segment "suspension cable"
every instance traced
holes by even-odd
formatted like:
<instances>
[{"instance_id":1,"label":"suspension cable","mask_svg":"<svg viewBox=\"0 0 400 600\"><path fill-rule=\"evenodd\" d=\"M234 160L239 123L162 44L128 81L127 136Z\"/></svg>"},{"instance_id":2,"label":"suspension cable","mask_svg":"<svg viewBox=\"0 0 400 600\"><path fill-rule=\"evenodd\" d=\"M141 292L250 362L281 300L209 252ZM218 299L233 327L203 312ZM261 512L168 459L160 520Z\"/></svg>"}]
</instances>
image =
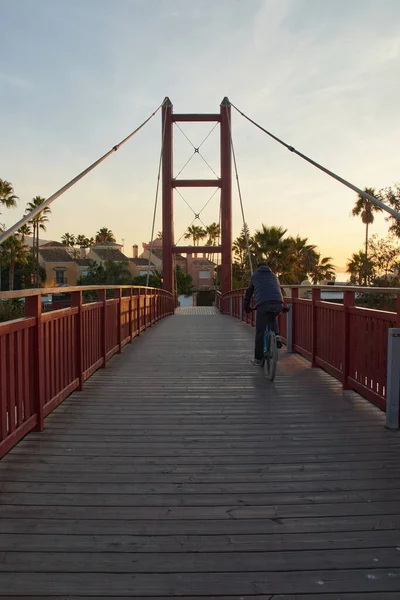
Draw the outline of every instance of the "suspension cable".
<instances>
[{"instance_id":1,"label":"suspension cable","mask_svg":"<svg viewBox=\"0 0 400 600\"><path fill-rule=\"evenodd\" d=\"M42 212L44 208L48 206L94 169L122 146L144 127L157 113L163 104L160 104L156 110L139 126L125 138L105 154L88 167L78 175L66 184L55 193L49 197L41 204L0 235L0 244L5 241L23 225L31 220L36 216Z\"/></svg>"},{"instance_id":2,"label":"suspension cable","mask_svg":"<svg viewBox=\"0 0 400 600\"><path fill-rule=\"evenodd\" d=\"M245 239L248 257L250 271L251 277L253 274L253 267L251 257L251 253L250 249L247 224L245 218L243 202L240 183L239 180L237 164L235 151L232 136L231 123L228 110L226 108L230 138L232 153L234 164L236 178L241 210L243 222L243 228Z\"/></svg>"},{"instance_id":3,"label":"suspension cable","mask_svg":"<svg viewBox=\"0 0 400 600\"><path fill-rule=\"evenodd\" d=\"M146 283L146 287L149 287L150 269L151 261L153 253L154 234L158 200L160 180L164 147L165 136L166 122L166 114L165 116L163 126L162 139L158 170L156 189L153 216L151 235L150 242L150 248L148 264ZM147 289L146 292L147 295Z\"/></svg>"},{"instance_id":4,"label":"suspension cable","mask_svg":"<svg viewBox=\"0 0 400 600\"><path fill-rule=\"evenodd\" d=\"M291 152L299 156L317 168L330 176L355 192L359 194L363 198L368 200L385 211L391 214L395 218L400 221L400 213L396 211L378 199L357 187L331 171L297 150L292 146L288 144L264 128L253 120L231 103L231 106L241 115L273 139L285 147Z\"/></svg>"}]
</instances>

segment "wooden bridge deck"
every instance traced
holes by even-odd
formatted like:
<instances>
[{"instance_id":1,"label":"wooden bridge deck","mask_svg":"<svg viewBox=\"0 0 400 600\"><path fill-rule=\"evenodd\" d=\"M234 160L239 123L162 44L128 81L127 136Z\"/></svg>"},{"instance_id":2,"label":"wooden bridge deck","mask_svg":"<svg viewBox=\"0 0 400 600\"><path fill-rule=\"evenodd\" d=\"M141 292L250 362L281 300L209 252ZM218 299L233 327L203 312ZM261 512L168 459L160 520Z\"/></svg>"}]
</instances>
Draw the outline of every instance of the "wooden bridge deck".
<instances>
[{"instance_id":1,"label":"wooden bridge deck","mask_svg":"<svg viewBox=\"0 0 400 600\"><path fill-rule=\"evenodd\" d=\"M0 462L0 597L14 600L23 598L55 600L149 598L198 598L278 600L398 600L400 596L400 437L384 429L384 415L354 393L342 393L339 383L297 357L282 353L276 383L266 382L261 371L249 365L254 331L226 316L186 310L152 328L89 380L83 392L74 394L47 419L45 433L30 435Z\"/></svg>"}]
</instances>

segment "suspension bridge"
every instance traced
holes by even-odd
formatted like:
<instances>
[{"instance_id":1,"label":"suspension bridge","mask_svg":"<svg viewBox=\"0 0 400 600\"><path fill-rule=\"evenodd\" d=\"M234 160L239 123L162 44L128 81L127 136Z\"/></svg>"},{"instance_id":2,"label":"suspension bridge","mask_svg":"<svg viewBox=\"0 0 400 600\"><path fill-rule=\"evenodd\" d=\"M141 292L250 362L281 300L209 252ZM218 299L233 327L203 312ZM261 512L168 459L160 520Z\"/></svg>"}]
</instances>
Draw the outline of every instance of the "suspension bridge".
<instances>
[{"instance_id":1,"label":"suspension bridge","mask_svg":"<svg viewBox=\"0 0 400 600\"><path fill-rule=\"evenodd\" d=\"M0 598L68 599L181 598L288 600L398 600L400 593L400 476L399 440L400 290L379 288L379 293L397 293L397 313L356 307L356 293L377 293L373 288L343 287L343 304L326 303L320 296L325 287L313 287L309 300L299 297L299 286L288 286L285 301L292 309L280 322L283 341L275 383L266 382L262 370L250 366L254 334L252 318L243 311L243 290L232 290L232 171L235 175L244 223L245 218L232 135L231 108L299 157L375 203L383 203L285 143L224 99L217 114L175 114L169 98L126 138L0 236L0 243L131 139L151 119L161 111L161 149L151 237L153 239L160 186L162 195L163 289L126 286L70 287L70 306L42 314L41 294L56 293L57 288L0 293L0 299L24 298L25 318L0 323ZM215 247L178 246L173 233L173 192L191 187L215 188L219 194L221 240ZM209 179L185 179L173 174L173 130L191 121L208 122L220 128L221 170ZM213 307L175 308L174 255L204 251L221 255L221 285ZM203 158L201 145L192 147ZM195 222L202 214L192 209Z\"/></svg>"}]
</instances>

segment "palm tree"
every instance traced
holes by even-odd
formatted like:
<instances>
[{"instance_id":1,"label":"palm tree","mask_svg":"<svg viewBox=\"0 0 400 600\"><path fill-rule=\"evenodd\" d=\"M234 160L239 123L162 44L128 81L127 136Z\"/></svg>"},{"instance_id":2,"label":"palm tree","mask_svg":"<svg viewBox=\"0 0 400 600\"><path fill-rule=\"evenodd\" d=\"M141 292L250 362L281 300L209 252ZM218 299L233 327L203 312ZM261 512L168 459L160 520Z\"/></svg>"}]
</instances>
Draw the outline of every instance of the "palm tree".
<instances>
[{"instance_id":1,"label":"palm tree","mask_svg":"<svg viewBox=\"0 0 400 600\"><path fill-rule=\"evenodd\" d=\"M383 210L374 204L369 200L358 194L356 203L352 211L352 216L361 216L361 220L366 226L365 249L365 255L366 261L368 258L369 227L374 221L374 213L380 212ZM364 192L374 197L376 193L374 188L365 188Z\"/></svg>"},{"instance_id":2,"label":"palm tree","mask_svg":"<svg viewBox=\"0 0 400 600\"><path fill-rule=\"evenodd\" d=\"M2 258L4 258L5 262L9 267L9 291L12 291L14 288L14 283L15 265L17 262L20 263L26 262L27 258L27 249L23 242L15 235L9 237L2 245Z\"/></svg>"},{"instance_id":3,"label":"palm tree","mask_svg":"<svg viewBox=\"0 0 400 600\"><path fill-rule=\"evenodd\" d=\"M94 244L95 242L94 238L89 238L82 234L80 234L76 236L75 242L78 247L83 248L87 248Z\"/></svg>"},{"instance_id":4,"label":"palm tree","mask_svg":"<svg viewBox=\"0 0 400 600\"><path fill-rule=\"evenodd\" d=\"M95 239L96 243L109 242L116 242L115 237L112 231L106 227L102 227L96 234L96 238Z\"/></svg>"},{"instance_id":5,"label":"palm tree","mask_svg":"<svg viewBox=\"0 0 400 600\"><path fill-rule=\"evenodd\" d=\"M51 209L47 206L29 221L33 224L33 246L32 250L33 254L34 276L34 284L39 287L39 233L40 229L46 231L46 224L49 220L47 215L51 213ZM35 196L32 201L28 203L25 213L28 214L33 210L45 202L45 198L39 196Z\"/></svg>"},{"instance_id":6,"label":"palm tree","mask_svg":"<svg viewBox=\"0 0 400 600\"><path fill-rule=\"evenodd\" d=\"M365 284L373 279L374 273L374 265L372 260L366 257L365 253L361 251L357 253L353 253L352 257L348 260L346 272L350 274L350 282L360 285Z\"/></svg>"},{"instance_id":7,"label":"palm tree","mask_svg":"<svg viewBox=\"0 0 400 600\"><path fill-rule=\"evenodd\" d=\"M302 238L298 235L295 237L288 237L285 241L285 253L282 257L282 261L283 271L285 279L285 283L299 284L306 279L311 272L318 261L318 253L315 245L309 243L307 238Z\"/></svg>"},{"instance_id":8,"label":"palm tree","mask_svg":"<svg viewBox=\"0 0 400 600\"><path fill-rule=\"evenodd\" d=\"M61 237L61 242L67 246L69 247L73 247L76 243L76 240L74 235L67 232Z\"/></svg>"},{"instance_id":9,"label":"palm tree","mask_svg":"<svg viewBox=\"0 0 400 600\"><path fill-rule=\"evenodd\" d=\"M183 238L188 239L192 238L193 240L194 246L198 246L199 245L199 241L205 237L206 236L206 232L202 227L194 225L190 225L192 226L189 226L187 232Z\"/></svg>"},{"instance_id":10,"label":"palm tree","mask_svg":"<svg viewBox=\"0 0 400 600\"><path fill-rule=\"evenodd\" d=\"M206 234L208 237L206 244L206 245L215 246L218 239L220 235L220 225L215 222L214 222L207 226L205 230Z\"/></svg>"},{"instance_id":11,"label":"palm tree","mask_svg":"<svg viewBox=\"0 0 400 600\"><path fill-rule=\"evenodd\" d=\"M24 243L25 242L25 238L26 236L30 236L32 234L32 230L30 224L28 223L23 224L21 227L18 231L21 237L21 241Z\"/></svg>"},{"instance_id":12,"label":"palm tree","mask_svg":"<svg viewBox=\"0 0 400 600\"><path fill-rule=\"evenodd\" d=\"M11 208L16 207L18 198L14 193L14 190L12 184L6 180L0 179L0 205L7 208Z\"/></svg>"},{"instance_id":13,"label":"palm tree","mask_svg":"<svg viewBox=\"0 0 400 600\"><path fill-rule=\"evenodd\" d=\"M287 232L287 230L277 226L267 227L263 223L261 230L256 230L253 240L252 248L257 260L264 260L270 267L272 271L279 275L285 271L285 263L287 263L288 253L290 246L290 239L283 239Z\"/></svg>"},{"instance_id":14,"label":"palm tree","mask_svg":"<svg viewBox=\"0 0 400 600\"><path fill-rule=\"evenodd\" d=\"M332 259L331 257L327 257L321 258L320 254L317 254L317 261L309 272L310 277L313 284L316 285L322 281L327 280L329 281L335 279L335 269L334 265L330 262Z\"/></svg>"}]
</instances>

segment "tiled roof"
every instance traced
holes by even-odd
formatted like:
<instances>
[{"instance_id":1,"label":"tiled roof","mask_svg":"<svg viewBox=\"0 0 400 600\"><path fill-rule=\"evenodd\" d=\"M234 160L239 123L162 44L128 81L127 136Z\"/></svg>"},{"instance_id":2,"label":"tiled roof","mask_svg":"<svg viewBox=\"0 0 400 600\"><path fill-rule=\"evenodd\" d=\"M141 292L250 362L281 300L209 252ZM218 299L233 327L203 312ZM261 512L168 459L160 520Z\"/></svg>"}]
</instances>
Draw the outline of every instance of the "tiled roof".
<instances>
[{"instance_id":1,"label":"tiled roof","mask_svg":"<svg viewBox=\"0 0 400 600\"><path fill-rule=\"evenodd\" d=\"M67 251L62 249L43 249L43 247L39 247L39 253L42 258L45 262L57 263L58 262L73 262L73 259Z\"/></svg>"},{"instance_id":2,"label":"tiled roof","mask_svg":"<svg viewBox=\"0 0 400 600\"><path fill-rule=\"evenodd\" d=\"M93 245L92 248L96 249L97 248L113 248L117 249L118 248L122 248L122 245L115 242L98 242Z\"/></svg>"},{"instance_id":3,"label":"tiled roof","mask_svg":"<svg viewBox=\"0 0 400 600\"><path fill-rule=\"evenodd\" d=\"M148 264L148 258L131 258L129 260L138 266L142 266L143 265L147 266ZM150 262L150 267L154 267L155 265L151 263Z\"/></svg>"},{"instance_id":4,"label":"tiled roof","mask_svg":"<svg viewBox=\"0 0 400 600\"><path fill-rule=\"evenodd\" d=\"M87 258L82 258L78 259L74 259L74 262L78 264L78 265L83 267L86 266L90 266L93 261Z\"/></svg>"},{"instance_id":5,"label":"tiled roof","mask_svg":"<svg viewBox=\"0 0 400 600\"><path fill-rule=\"evenodd\" d=\"M201 266L205 266L214 267L217 265L208 259L204 258L197 258L199 259L194 259L193 262L196 265Z\"/></svg>"},{"instance_id":6,"label":"tiled roof","mask_svg":"<svg viewBox=\"0 0 400 600\"><path fill-rule=\"evenodd\" d=\"M161 249L153 249L152 252L152 254L156 257L160 259L162 259L163 253Z\"/></svg>"},{"instance_id":7,"label":"tiled roof","mask_svg":"<svg viewBox=\"0 0 400 600\"><path fill-rule=\"evenodd\" d=\"M98 247L92 247L92 251L102 260L104 261L125 262L129 262L130 259L127 257L119 250L110 246L106 248L102 248Z\"/></svg>"},{"instance_id":8,"label":"tiled roof","mask_svg":"<svg viewBox=\"0 0 400 600\"><path fill-rule=\"evenodd\" d=\"M162 260L163 253L162 249L153 249L152 252L153 255ZM186 261L185 257L179 254L175 254L175 255L177 262L182 262Z\"/></svg>"},{"instance_id":9,"label":"tiled roof","mask_svg":"<svg viewBox=\"0 0 400 600\"><path fill-rule=\"evenodd\" d=\"M69 246L66 246L65 244L55 241L51 241L40 245L40 248L46 249L47 248L61 248L65 249Z\"/></svg>"}]
</instances>

